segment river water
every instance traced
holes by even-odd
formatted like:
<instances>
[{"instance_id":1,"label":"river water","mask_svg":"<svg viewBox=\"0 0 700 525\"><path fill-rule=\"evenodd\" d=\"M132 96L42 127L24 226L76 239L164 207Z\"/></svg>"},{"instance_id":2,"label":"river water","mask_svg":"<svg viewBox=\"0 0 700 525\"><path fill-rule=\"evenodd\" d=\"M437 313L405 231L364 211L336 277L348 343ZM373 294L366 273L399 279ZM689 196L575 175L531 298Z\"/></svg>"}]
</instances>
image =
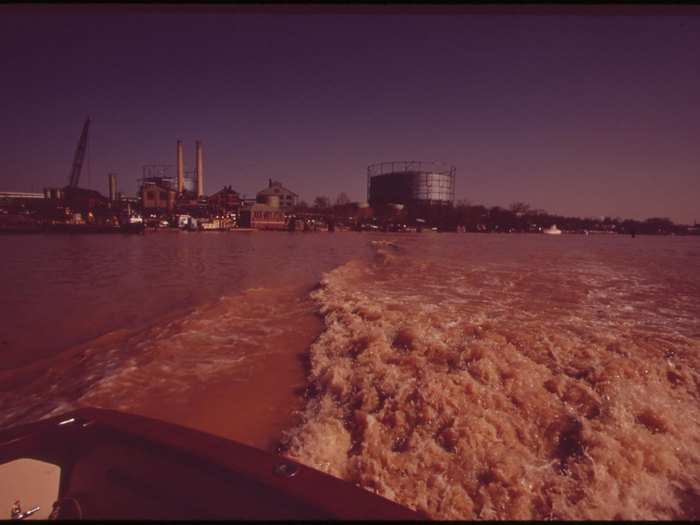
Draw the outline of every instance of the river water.
<instances>
[{"instance_id":1,"label":"river water","mask_svg":"<svg viewBox=\"0 0 700 525\"><path fill-rule=\"evenodd\" d=\"M677 237L566 236L477 234L245 233L181 233L128 236L7 236L0 238L3 301L0 307L0 426L32 421L80 406L96 406L133 412L197 428L283 454L439 519L700 519L700 239Z\"/></svg>"}]
</instances>

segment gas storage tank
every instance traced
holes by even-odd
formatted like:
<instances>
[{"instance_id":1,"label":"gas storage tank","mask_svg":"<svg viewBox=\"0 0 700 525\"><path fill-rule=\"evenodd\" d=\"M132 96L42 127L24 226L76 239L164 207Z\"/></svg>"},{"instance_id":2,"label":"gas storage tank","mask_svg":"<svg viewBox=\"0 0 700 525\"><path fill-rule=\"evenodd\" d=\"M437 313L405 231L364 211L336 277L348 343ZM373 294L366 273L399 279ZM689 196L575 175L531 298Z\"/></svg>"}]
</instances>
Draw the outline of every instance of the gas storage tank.
<instances>
[{"instance_id":1,"label":"gas storage tank","mask_svg":"<svg viewBox=\"0 0 700 525\"><path fill-rule=\"evenodd\" d=\"M394 161L370 165L367 170L368 200L372 207L394 204L401 204L406 206L423 205L452 205L454 201L456 167L439 162L415 161Z\"/></svg>"}]
</instances>

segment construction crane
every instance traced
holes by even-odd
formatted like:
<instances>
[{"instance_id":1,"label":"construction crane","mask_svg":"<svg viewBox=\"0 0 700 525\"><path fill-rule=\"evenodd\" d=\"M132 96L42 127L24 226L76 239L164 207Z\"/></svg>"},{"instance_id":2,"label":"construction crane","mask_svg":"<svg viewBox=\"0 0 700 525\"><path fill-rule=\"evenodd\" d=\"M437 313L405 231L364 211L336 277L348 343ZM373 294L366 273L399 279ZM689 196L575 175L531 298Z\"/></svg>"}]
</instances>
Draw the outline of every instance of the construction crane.
<instances>
[{"instance_id":1,"label":"construction crane","mask_svg":"<svg viewBox=\"0 0 700 525\"><path fill-rule=\"evenodd\" d=\"M78 187L81 171L87 145L88 131L90 122L90 118L88 117L85 122L82 131L79 142L76 149L73 162L73 166L70 178L69 187L74 188Z\"/></svg>"}]
</instances>

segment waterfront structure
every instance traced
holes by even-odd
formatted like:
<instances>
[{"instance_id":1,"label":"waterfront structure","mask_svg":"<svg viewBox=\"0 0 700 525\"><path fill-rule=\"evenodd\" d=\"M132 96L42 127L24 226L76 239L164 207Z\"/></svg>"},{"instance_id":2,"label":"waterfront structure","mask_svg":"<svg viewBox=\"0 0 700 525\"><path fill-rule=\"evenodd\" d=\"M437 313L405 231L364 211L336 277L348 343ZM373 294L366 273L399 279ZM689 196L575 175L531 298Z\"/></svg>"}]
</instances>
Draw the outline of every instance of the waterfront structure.
<instances>
[{"instance_id":1,"label":"waterfront structure","mask_svg":"<svg viewBox=\"0 0 700 525\"><path fill-rule=\"evenodd\" d=\"M298 196L299 195L284 187L281 182L269 179L268 187L258 192L256 196L256 202L263 204L267 204L273 206L277 205L283 210L289 210L295 207L297 203Z\"/></svg>"},{"instance_id":2,"label":"waterfront structure","mask_svg":"<svg viewBox=\"0 0 700 525\"><path fill-rule=\"evenodd\" d=\"M397 161L393 162L384 162L367 166L367 193L370 206L376 210L386 210L392 205L404 205L409 213L421 212L430 207L452 206L454 202L456 167L438 162L411 161Z\"/></svg>"},{"instance_id":3,"label":"waterfront structure","mask_svg":"<svg viewBox=\"0 0 700 525\"><path fill-rule=\"evenodd\" d=\"M248 228L272 230L282 230L286 229L286 222L284 213L282 209L278 207L270 206L266 204L257 203L250 207L242 208L239 213L239 218L238 223L241 228Z\"/></svg>"},{"instance_id":4,"label":"waterfront structure","mask_svg":"<svg viewBox=\"0 0 700 525\"><path fill-rule=\"evenodd\" d=\"M258 201L254 198L246 198L244 195L241 200L241 206L244 207L250 207L254 206L257 202Z\"/></svg>"},{"instance_id":5,"label":"waterfront structure","mask_svg":"<svg viewBox=\"0 0 700 525\"><path fill-rule=\"evenodd\" d=\"M172 186L171 182L164 178L155 177L144 179L140 190L141 206L144 211L166 211L171 212L174 208L176 195L176 191Z\"/></svg>"},{"instance_id":6,"label":"waterfront structure","mask_svg":"<svg viewBox=\"0 0 700 525\"><path fill-rule=\"evenodd\" d=\"M51 205L69 209L74 212L92 213L97 207L106 208L110 199L103 196L97 191L79 187L82 168L88 144L88 136L90 124L90 118L88 117L85 122L74 154L74 158L68 185L62 188L48 188L44 190L44 197L49 200ZM116 191L116 178L114 178L115 189ZM110 190L112 181L110 176Z\"/></svg>"},{"instance_id":7,"label":"waterfront structure","mask_svg":"<svg viewBox=\"0 0 700 525\"><path fill-rule=\"evenodd\" d=\"M47 198L46 193L46 189L44 193L28 192L0 191L0 199L4 200L11 201L19 199L21 200L28 199L38 199Z\"/></svg>"},{"instance_id":8,"label":"waterfront structure","mask_svg":"<svg viewBox=\"0 0 700 525\"><path fill-rule=\"evenodd\" d=\"M78 187L66 186L59 192L54 193L57 197L56 204L66 207L75 212L80 212L85 213L93 211L97 208L108 208L109 199L101 194L97 191ZM49 196L51 194L49 189Z\"/></svg>"},{"instance_id":9,"label":"waterfront structure","mask_svg":"<svg viewBox=\"0 0 700 525\"><path fill-rule=\"evenodd\" d=\"M23 192L2 191L0 194L0 214L7 213L12 211L32 209L41 209L45 208L48 201L45 193Z\"/></svg>"},{"instance_id":10,"label":"waterfront structure","mask_svg":"<svg viewBox=\"0 0 700 525\"><path fill-rule=\"evenodd\" d=\"M230 186L225 186L218 192L212 195L207 198L207 207L210 215L220 217L225 217L235 222L237 221L238 213L241 207L242 200L239 194Z\"/></svg>"},{"instance_id":11,"label":"waterfront structure","mask_svg":"<svg viewBox=\"0 0 700 525\"><path fill-rule=\"evenodd\" d=\"M241 199L239 193L232 189L231 185L225 186L218 192L208 197L208 202L210 207L217 210L228 211L237 211L241 206Z\"/></svg>"}]
</instances>

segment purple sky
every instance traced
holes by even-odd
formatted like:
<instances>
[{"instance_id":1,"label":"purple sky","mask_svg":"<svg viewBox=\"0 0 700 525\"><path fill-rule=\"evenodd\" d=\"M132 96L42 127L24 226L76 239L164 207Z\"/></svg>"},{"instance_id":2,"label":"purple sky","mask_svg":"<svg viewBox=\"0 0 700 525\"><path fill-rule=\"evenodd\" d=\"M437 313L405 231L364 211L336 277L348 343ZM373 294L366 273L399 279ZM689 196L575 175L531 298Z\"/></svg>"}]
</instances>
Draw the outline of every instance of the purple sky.
<instances>
[{"instance_id":1,"label":"purple sky","mask_svg":"<svg viewBox=\"0 0 700 525\"><path fill-rule=\"evenodd\" d=\"M318 194L334 198L343 190L354 200L365 200L367 164L395 160L441 160L457 166L456 196L479 204L507 206L516 199L549 211L579 216L666 217L688 224L700 219L700 18L693 6L652 12L641 5L617 15L591 16L587 12L522 7L506 15L484 8L451 9L443 14L414 13L402 7L337 12L307 7L297 15L271 6L254 13L229 8L97 7L34 6L29 8L1 5L0 10L0 93L3 107L0 128L0 190L35 190L68 184L73 154L86 115L93 117L89 156L80 183L107 194L107 172L117 172L119 189L134 195L142 164L175 163L176 139L184 140L186 169L193 170L195 139L204 142L205 193L213 193L226 184L251 197L274 177L310 202Z\"/></svg>"}]
</instances>

